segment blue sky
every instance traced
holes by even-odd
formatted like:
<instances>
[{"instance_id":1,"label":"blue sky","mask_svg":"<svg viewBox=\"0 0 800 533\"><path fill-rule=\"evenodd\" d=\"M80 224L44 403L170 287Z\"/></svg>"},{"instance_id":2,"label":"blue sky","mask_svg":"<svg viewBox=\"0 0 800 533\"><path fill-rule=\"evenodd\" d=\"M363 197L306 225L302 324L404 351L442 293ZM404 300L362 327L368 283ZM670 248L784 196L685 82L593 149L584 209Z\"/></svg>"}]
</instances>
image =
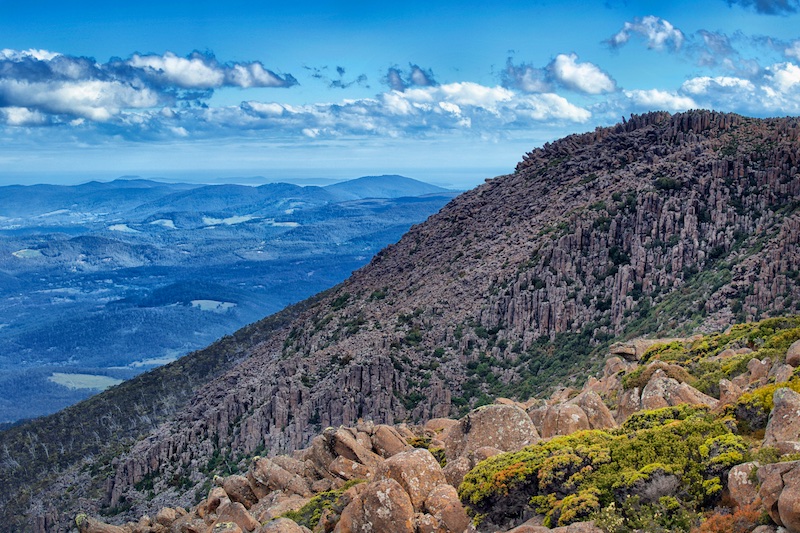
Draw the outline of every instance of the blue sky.
<instances>
[{"instance_id":1,"label":"blue sky","mask_svg":"<svg viewBox=\"0 0 800 533\"><path fill-rule=\"evenodd\" d=\"M702 107L757 116L779 116L800 114L800 18L798 0L722 0L657 2L499 1L377 2L347 1L244 2L239 0L178 2L0 2L0 183L65 182L133 174L202 180L218 177L262 175L270 179L341 178L394 172L447 185L466 187L511 170L524 152L560 136L612 124L631 113L662 109L673 112Z\"/></svg>"}]
</instances>

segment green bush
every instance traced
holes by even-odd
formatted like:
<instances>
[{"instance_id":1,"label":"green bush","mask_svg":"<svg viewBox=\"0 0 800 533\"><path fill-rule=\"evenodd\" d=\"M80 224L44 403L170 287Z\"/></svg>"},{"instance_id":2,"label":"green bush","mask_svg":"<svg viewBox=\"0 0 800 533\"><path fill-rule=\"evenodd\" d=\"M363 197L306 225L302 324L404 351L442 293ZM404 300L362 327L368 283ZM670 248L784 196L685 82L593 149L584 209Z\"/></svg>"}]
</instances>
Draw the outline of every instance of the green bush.
<instances>
[{"instance_id":1,"label":"green bush","mask_svg":"<svg viewBox=\"0 0 800 533\"><path fill-rule=\"evenodd\" d=\"M339 504L339 499L346 490L355 485L363 482L363 480L352 480L347 482L341 489L332 490L320 493L311 498L311 500L298 510L286 512L282 516L290 519L294 521L298 524L313 530L317 525L322 516L323 512L327 509L331 509L340 514L344 507Z\"/></svg>"},{"instance_id":2,"label":"green bush","mask_svg":"<svg viewBox=\"0 0 800 533\"><path fill-rule=\"evenodd\" d=\"M609 523L620 518L624 528L654 531L688 531L703 509L717 501L721 494L727 468L749 459L744 441L732 433L724 421L714 419L705 408L680 406L638 413L620 429L609 431L596 430L579 432L527 447L518 452L497 455L480 463L466 475L459 489L460 496L474 516L482 516L493 524L505 524L511 518L534 510L544 515L552 527L603 515ZM604 510L613 504L615 517Z\"/></svg>"}]
</instances>

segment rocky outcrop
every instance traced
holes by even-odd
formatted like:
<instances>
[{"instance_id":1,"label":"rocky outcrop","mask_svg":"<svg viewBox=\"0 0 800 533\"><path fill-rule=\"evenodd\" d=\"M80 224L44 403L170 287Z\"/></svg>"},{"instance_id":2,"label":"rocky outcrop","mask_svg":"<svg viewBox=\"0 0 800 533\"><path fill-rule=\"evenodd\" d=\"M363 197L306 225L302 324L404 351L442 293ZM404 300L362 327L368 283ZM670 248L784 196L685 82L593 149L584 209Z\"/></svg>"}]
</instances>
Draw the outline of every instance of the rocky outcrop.
<instances>
[{"instance_id":1,"label":"rocky outcrop","mask_svg":"<svg viewBox=\"0 0 800 533\"><path fill-rule=\"evenodd\" d=\"M782 453L792 453L800 451L800 395L789 388L778 388L773 395L774 407L770 414L764 437L764 446L776 447Z\"/></svg>"},{"instance_id":2,"label":"rocky outcrop","mask_svg":"<svg viewBox=\"0 0 800 533\"><path fill-rule=\"evenodd\" d=\"M785 358L786 364L796 367L800 366L800 339L791 344L787 351Z\"/></svg>"},{"instance_id":3,"label":"rocky outcrop","mask_svg":"<svg viewBox=\"0 0 800 533\"><path fill-rule=\"evenodd\" d=\"M642 391L641 398L641 409L657 409L662 407L675 406L683 404L696 405L705 405L714 409L718 404L718 400L706 395L689 385L668 377L661 369L655 371L647 384Z\"/></svg>"},{"instance_id":4,"label":"rocky outcrop","mask_svg":"<svg viewBox=\"0 0 800 533\"><path fill-rule=\"evenodd\" d=\"M481 448L491 447L504 451L513 451L535 442L540 438L536 429L527 413L515 406L493 404L481 407L462 418L457 425L450 427L442 437L446 447L448 461L463 457Z\"/></svg>"},{"instance_id":5,"label":"rocky outcrop","mask_svg":"<svg viewBox=\"0 0 800 533\"><path fill-rule=\"evenodd\" d=\"M771 519L777 524L784 527L791 533L800 533L800 462L793 461L760 466L757 473L760 485L759 496Z\"/></svg>"}]
</instances>

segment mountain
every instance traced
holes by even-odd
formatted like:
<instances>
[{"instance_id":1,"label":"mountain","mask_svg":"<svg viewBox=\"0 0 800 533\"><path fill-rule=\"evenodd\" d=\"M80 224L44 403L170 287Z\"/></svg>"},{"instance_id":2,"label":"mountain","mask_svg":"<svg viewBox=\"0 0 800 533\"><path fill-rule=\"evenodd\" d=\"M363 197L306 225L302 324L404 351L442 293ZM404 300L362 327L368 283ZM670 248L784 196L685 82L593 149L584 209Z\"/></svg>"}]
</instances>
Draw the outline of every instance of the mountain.
<instances>
[{"instance_id":1,"label":"mountain","mask_svg":"<svg viewBox=\"0 0 800 533\"><path fill-rule=\"evenodd\" d=\"M800 211L800 176L797 172L799 119L756 119L697 110L682 114L654 113L633 117L618 126L570 136L526 154L514 173L499 177L461 195L333 289L293 311L284 323L254 327L226 345L236 361L203 375L159 411L158 426L144 436L132 412L115 409L124 400L114 388L99 396L81 431L95 435L95 450L86 453L84 443L55 437L76 430L57 415L34 426L16 426L0 436L7 455L0 480L8 487L28 486L30 514L38 517L39 529L52 529L79 509L115 516L114 520L157 510L160 505L192 505L209 470L242 468L248 454L299 449L324 427L355 423L360 419L389 423L460 415L499 396L524 399L543 394L557 384L582 384L613 339L719 330L735 322L789 313L800 304ZM62 464L59 474L45 475L38 443L66 442L61 452L50 446L46 468ZM191 368L193 355L177 362ZM141 399L149 398L151 389L142 389Z\"/></svg>"},{"instance_id":2,"label":"mountain","mask_svg":"<svg viewBox=\"0 0 800 533\"><path fill-rule=\"evenodd\" d=\"M429 194L438 194L448 191L443 188L398 175L383 175L381 176L369 176L330 185L324 187L325 190L341 199L393 198L423 196Z\"/></svg>"}]
</instances>

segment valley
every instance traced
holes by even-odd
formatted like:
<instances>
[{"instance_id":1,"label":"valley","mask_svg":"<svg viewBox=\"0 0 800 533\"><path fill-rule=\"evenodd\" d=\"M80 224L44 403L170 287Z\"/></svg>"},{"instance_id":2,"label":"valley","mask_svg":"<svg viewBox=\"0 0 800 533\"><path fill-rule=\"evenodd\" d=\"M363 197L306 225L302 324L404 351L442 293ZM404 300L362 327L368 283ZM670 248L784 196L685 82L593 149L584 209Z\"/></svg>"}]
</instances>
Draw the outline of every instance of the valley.
<instances>
[{"instance_id":1,"label":"valley","mask_svg":"<svg viewBox=\"0 0 800 533\"><path fill-rule=\"evenodd\" d=\"M71 187L58 186L0 187L0 385L6 392L0 400L0 424L51 413L115 383L174 360L246 325L342 281L386 245L397 240L409 227L437 211L454 193L400 176L364 178L325 188L275 184L258 186L170 184L144 180L118 180L108 183L95 182ZM53 375L74 374L98 376L92 387L67 387Z\"/></svg>"}]
</instances>

